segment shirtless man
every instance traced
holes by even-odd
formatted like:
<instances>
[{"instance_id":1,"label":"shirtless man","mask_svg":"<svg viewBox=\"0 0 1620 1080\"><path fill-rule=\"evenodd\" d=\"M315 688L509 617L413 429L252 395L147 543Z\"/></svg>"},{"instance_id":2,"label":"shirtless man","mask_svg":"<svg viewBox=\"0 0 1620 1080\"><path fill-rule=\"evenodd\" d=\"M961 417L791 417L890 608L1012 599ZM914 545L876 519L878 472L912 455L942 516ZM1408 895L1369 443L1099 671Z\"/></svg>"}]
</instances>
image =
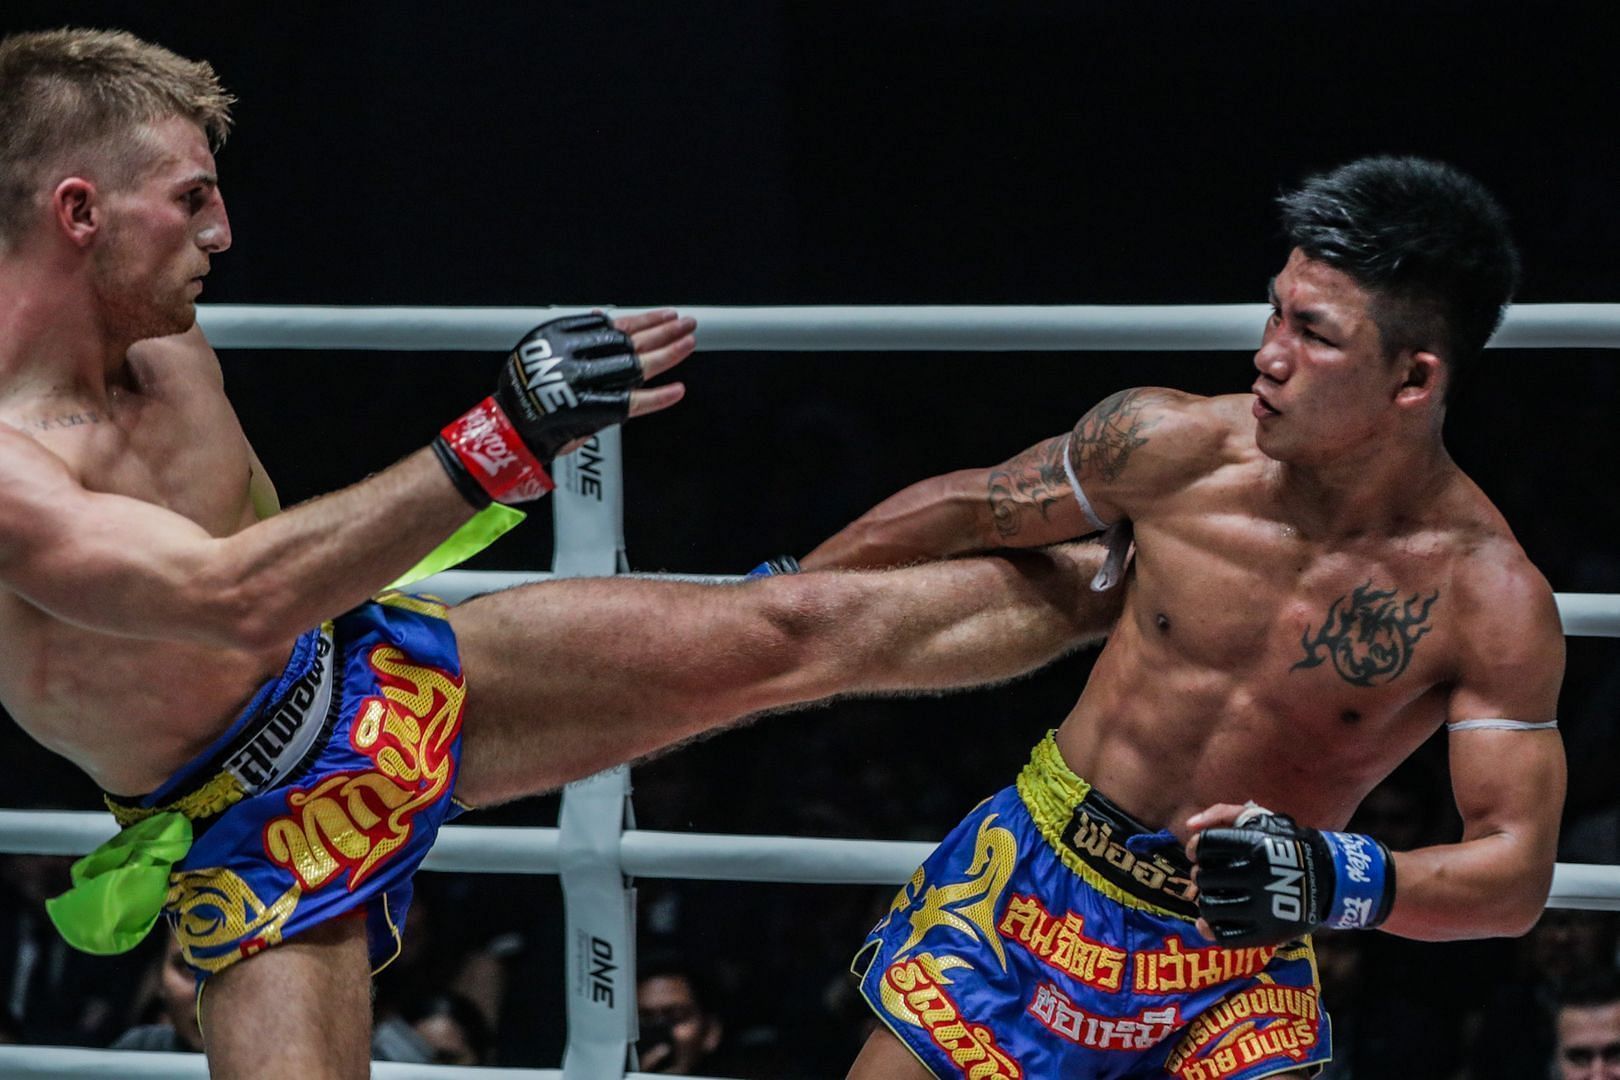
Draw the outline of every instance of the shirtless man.
<instances>
[{"instance_id":1,"label":"shirtless man","mask_svg":"<svg viewBox=\"0 0 1620 1080\"><path fill-rule=\"evenodd\" d=\"M604 425L674 404L681 388L631 389L691 353L693 324L667 311L624 319L571 318L537 327L502 366L499 389L424 449L359 484L283 513L223 393L219 363L193 322L208 263L232 243L212 154L227 129L229 100L210 69L122 33L59 30L0 41L0 700L25 731L93 776L125 830L52 916L77 945L107 952L130 946L163 911L194 973L206 983L200 1010L212 1072L219 1077L366 1076L370 970L396 952L412 875L442 822L459 809L543 791L752 713L841 692L918 690L1010 677L1076 642L1082 616L1103 627L1112 613L1083 590L1096 560L1084 551L960 562L887 574L825 574L762 580L737 588L632 580L559 582L487 596L455 608L383 589L488 503L543 495L551 456Z\"/></svg>"},{"instance_id":2,"label":"shirtless man","mask_svg":"<svg viewBox=\"0 0 1620 1080\"><path fill-rule=\"evenodd\" d=\"M1308 936L1313 926L1374 927L1421 940L1521 934L1537 920L1549 889L1566 772L1554 715L1564 658L1555 598L1490 502L1449 457L1441 439L1446 397L1458 364L1476 356L1498 324L1518 266L1500 208L1475 181L1433 162L1369 158L1316 178L1280 202L1292 250L1273 283L1253 393L1205 399L1165 389L1128 389L1099 403L1073 428L993 468L952 473L914 485L883 502L806 557L804 567L878 567L1000 546L1043 545L1125 523L1113 538L1136 545L1121 618L1074 709L1011 787L978 807L917 873L856 959L863 991L884 1024L860 1054L851 1076L1174 1076L1189 1080L1311 1075L1332 1053ZM1390 854L1376 839L1339 832L1368 791L1443 724L1447 727L1461 842Z\"/></svg>"}]
</instances>

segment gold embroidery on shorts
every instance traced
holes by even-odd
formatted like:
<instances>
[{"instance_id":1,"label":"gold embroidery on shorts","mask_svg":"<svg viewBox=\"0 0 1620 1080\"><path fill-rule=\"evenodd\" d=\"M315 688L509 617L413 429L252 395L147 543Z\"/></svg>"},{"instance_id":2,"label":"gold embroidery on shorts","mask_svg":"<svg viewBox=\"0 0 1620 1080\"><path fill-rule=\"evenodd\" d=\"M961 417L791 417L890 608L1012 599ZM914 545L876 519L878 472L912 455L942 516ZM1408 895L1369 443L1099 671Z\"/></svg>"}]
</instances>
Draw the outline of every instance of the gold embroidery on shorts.
<instances>
[{"instance_id":1,"label":"gold embroidery on shorts","mask_svg":"<svg viewBox=\"0 0 1620 1080\"><path fill-rule=\"evenodd\" d=\"M373 771L334 773L312 789L288 791L289 815L272 819L264 831L265 851L273 861L292 871L306 890L318 889L346 867L350 870L347 886L352 892L388 857L407 843L415 828L414 813L436 802L452 784L455 764L449 752L459 729L465 694L464 681L432 666L411 663L400 649L380 644L366 658L381 683L381 694L362 701L349 731L351 744L375 763Z\"/></svg>"},{"instance_id":2,"label":"gold embroidery on shorts","mask_svg":"<svg viewBox=\"0 0 1620 1080\"><path fill-rule=\"evenodd\" d=\"M960 882L928 887L910 917L911 932L895 956L902 957L932 929L942 926L957 930L988 945L995 954L1004 972L1006 968L1005 952L995 927L995 912L1001 896L1011 877L1017 860L1017 841L1008 829L991 826L998 815L992 814L981 822L966 879Z\"/></svg>"},{"instance_id":3,"label":"gold embroidery on shorts","mask_svg":"<svg viewBox=\"0 0 1620 1080\"><path fill-rule=\"evenodd\" d=\"M237 960L281 941L283 926L294 911L301 894L298 884L291 885L280 897L266 906L243 878L223 866L175 873L171 876L166 908L175 915L175 930L187 963L200 970L215 974ZM229 949L215 956L198 955L198 950L212 950Z\"/></svg>"}]
</instances>

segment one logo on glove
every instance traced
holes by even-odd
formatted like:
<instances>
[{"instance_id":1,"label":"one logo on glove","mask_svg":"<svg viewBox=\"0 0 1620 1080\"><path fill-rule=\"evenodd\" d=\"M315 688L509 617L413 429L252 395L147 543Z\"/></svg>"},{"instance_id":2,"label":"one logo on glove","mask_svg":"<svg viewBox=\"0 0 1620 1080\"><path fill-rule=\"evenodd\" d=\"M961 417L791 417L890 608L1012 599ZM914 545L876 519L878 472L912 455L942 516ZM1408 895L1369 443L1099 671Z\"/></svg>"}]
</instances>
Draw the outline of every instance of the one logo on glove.
<instances>
[{"instance_id":1,"label":"one logo on glove","mask_svg":"<svg viewBox=\"0 0 1620 1080\"><path fill-rule=\"evenodd\" d=\"M555 355L551 342L544 337L536 337L524 341L518 346L517 357L521 368L526 395L532 404L542 412L553 413L565 408L577 408L578 399L560 369L562 358Z\"/></svg>"},{"instance_id":2,"label":"one logo on glove","mask_svg":"<svg viewBox=\"0 0 1620 1080\"><path fill-rule=\"evenodd\" d=\"M1301 922L1304 916L1304 898L1302 882L1304 871L1301 866L1299 845L1291 839L1267 837L1264 842L1271 878L1264 890L1271 894L1271 910L1277 918L1292 922Z\"/></svg>"}]
</instances>

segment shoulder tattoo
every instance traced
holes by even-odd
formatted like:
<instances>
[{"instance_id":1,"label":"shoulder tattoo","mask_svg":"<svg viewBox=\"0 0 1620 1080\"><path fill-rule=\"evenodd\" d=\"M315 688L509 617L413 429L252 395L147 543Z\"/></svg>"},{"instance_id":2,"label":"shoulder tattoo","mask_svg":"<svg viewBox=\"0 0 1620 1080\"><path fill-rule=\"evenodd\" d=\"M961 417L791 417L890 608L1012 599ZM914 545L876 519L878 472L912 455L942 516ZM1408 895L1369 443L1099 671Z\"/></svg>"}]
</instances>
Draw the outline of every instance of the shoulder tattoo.
<instances>
[{"instance_id":1,"label":"shoulder tattoo","mask_svg":"<svg viewBox=\"0 0 1620 1080\"><path fill-rule=\"evenodd\" d=\"M1069 448L1078 474L1094 472L1107 481L1117 480L1125 469L1132 454L1148 441L1146 435L1157 423L1157 417L1143 415L1146 407L1162 396L1151 389L1133 388L1109 396L1084 415L1073 430Z\"/></svg>"},{"instance_id":2,"label":"shoulder tattoo","mask_svg":"<svg viewBox=\"0 0 1620 1080\"><path fill-rule=\"evenodd\" d=\"M1064 467L1065 437L1054 437L1032 447L991 472L988 478L987 495L995 527L1001 537L1010 539L1019 533L1025 512L1033 509L1044 520L1048 518L1051 507L1069 495L1069 487Z\"/></svg>"},{"instance_id":3,"label":"shoulder tattoo","mask_svg":"<svg viewBox=\"0 0 1620 1080\"><path fill-rule=\"evenodd\" d=\"M1400 676L1409 665L1417 642L1430 632L1429 614L1438 598L1438 590L1425 597L1414 594L1401 602L1396 588L1375 589L1370 581L1333 601L1314 637L1308 623L1300 641L1306 655L1289 670L1315 668L1330 659L1339 677L1351 685L1369 687L1390 683Z\"/></svg>"}]
</instances>

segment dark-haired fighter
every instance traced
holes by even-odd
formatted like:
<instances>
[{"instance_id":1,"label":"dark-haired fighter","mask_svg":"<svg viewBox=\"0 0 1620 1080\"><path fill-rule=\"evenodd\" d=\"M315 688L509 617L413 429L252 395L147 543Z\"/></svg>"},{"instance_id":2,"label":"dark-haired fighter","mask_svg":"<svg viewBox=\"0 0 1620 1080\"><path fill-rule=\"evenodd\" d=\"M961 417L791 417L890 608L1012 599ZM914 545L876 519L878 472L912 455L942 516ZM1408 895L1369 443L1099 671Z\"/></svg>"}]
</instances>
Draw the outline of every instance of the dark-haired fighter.
<instances>
[{"instance_id":1,"label":"dark-haired fighter","mask_svg":"<svg viewBox=\"0 0 1620 1080\"><path fill-rule=\"evenodd\" d=\"M380 591L492 499L514 503L544 494L550 457L601 426L674 403L679 387L636 388L691 353L693 324L670 313L552 321L525 337L503 368L496 393L448 426L436 443L357 485L282 513L225 395L217 359L193 323L204 274L232 240L212 152L226 130L229 100L210 69L123 33L72 30L20 35L0 41L0 699L21 727L100 783L126 831L82 864L79 886L50 909L70 941L98 952L129 948L164 912L188 965L206 985L200 1015L213 1077L367 1076L370 969L396 952L413 874L441 824L463 804L487 804L550 788L760 710L843 692L937 687L1009 676L1071 645L1083 611L1105 625L1112 605L1085 597L1085 550L919 567L899 573L788 576L735 588L630 580L560 582L486 596L450 610L427 598ZM340 454L344 424L329 433Z\"/></svg>"},{"instance_id":2,"label":"dark-haired fighter","mask_svg":"<svg viewBox=\"0 0 1620 1080\"><path fill-rule=\"evenodd\" d=\"M1123 614L1075 708L1011 787L979 806L917 873L856 959L864 993L886 1026L869 1040L852 1076L1177 1077L1188 1080L1312 1074L1332 1053L1308 933L1323 922L1433 940L1523 933L1538 917L1549 888L1564 782L1564 755L1553 723L1564 646L1553 596L1489 501L1448 456L1440 432L1457 365L1477 355L1501 319L1518 267L1500 208L1478 184L1444 165L1381 157L1314 178L1280 202L1293 249L1275 279L1252 394L1206 399L1164 389L1128 389L1101 402L1073 427L994 468L948 473L889 498L805 558L805 568L883 566L1001 546L1041 545L1110 528L1117 549L1135 537ZM1459 843L1391 854L1375 838L1339 832L1367 791L1443 724L1449 731L1452 777L1465 828Z\"/></svg>"}]
</instances>

